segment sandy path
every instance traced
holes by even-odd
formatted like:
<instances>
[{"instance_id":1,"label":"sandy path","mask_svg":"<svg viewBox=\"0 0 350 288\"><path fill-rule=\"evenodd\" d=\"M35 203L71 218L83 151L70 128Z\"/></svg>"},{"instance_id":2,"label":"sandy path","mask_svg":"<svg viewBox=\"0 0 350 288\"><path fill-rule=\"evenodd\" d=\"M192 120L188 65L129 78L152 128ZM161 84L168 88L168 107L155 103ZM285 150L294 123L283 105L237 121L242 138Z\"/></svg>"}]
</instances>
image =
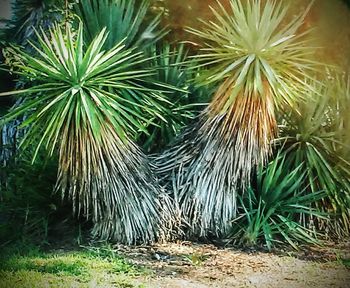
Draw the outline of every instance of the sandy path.
<instances>
[{"instance_id":1,"label":"sandy path","mask_svg":"<svg viewBox=\"0 0 350 288\"><path fill-rule=\"evenodd\" d=\"M346 288L350 287L350 270L336 260L339 255L347 256L348 247L341 250L325 248L307 256L308 260L299 259L293 256L279 256L275 254L258 252L248 253L231 249L219 249L210 245L168 244L151 247L137 248L124 254L133 262L156 271L152 277L139 279L146 287L163 288L199 288L216 287L220 288L243 287L279 287L292 288L315 287L323 288L332 287ZM305 256L301 252L296 256Z\"/></svg>"}]
</instances>

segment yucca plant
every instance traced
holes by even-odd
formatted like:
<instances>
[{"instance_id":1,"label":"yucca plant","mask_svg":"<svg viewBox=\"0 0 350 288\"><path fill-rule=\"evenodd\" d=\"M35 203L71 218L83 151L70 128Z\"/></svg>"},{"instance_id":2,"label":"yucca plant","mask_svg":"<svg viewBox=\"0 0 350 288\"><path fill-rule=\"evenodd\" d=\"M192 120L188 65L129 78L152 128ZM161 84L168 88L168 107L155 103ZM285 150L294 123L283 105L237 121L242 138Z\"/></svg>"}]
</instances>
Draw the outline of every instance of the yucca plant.
<instances>
[{"instance_id":1,"label":"yucca plant","mask_svg":"<svg viewBox=\"0 0 350 288\"><path fill-rule=\"evenodd\" d=\"M281 136L277 141L281 146L291 167L301 166L308 173L303 185L305 194L313 194L321 190L326 192L326 197L313 205L319 210L329 213L332 221L326 221L304 217L304 226L312 225L321 230L328 230L329 234L334 234L339 237L349 233L350 223L350 163L347 157L350 148L345 141L348 134L345 121L350 102L346 91L349 91L346 85L339 86L339 77L326 81L326 85L316 84L314 89L309 92L311 100L300 105L298 112L292 112L283 116L284 120L281 126Z\"/></svg>"},{"instance_id":2,"label":"yucca plant","mask_svg":"<svg viewBox=\"0 0 350 288\"><path fill-rule=\"evenodd\" d=\"M85 29L85 40L89 43L97 36L104 27L110 32L103 47L109 49L124 39L125 47L130 47L134 46L140 49L144 49L154 44L166 34L166 29L159 29L160 18L160 14L154 17L148 19L147 14L150 4L150 0L143 0L139 1L131 0L82 0L75 7L76 12L83 22Z\"/></svg>"},{"instance_id":3,"label":"yucca plant","mask_svg":"<svg viewBox=\"0 0 350 288\"><path fill-rule=\"evenodd\" d=\"M153 81L169 84L178 89L170 89L165 95L168 101L165 106L162 114L151 119L155 125L148 126L147 133L142 132L139 134L138 141L147 152L156 152L163 148L193 116L196 109L193 103L197 102L193 96L193 86L189 82L194 72L187 69L187 52L182 44L177 47L172 47L168 44L157 43L168 31L164 28L160 28L161 14L155 14L148 13L151 4L151 0L105 0L101 1L93 0L81 1L74 7L77 14L82 19L85 30L85 38L87 42L91 41L105 26L110 32L103 47L108 49L124 39L126 47L135 47L135 49L146 51L146 53L152 60L148 62L148 68L152 69L154 73L148 86L153 87Z\"/></svg>"},{"instance_id":4,"label":"yucca plant","mask_svg":"<svg viewBox=\"0 0 350 288\"><path fill-rule=\"evenodd\" d=\"M246 192L239 196L239 214L233 223L235 223L231 237L235 243L249 246L264 245L270 250L275 244L284 242L290 244L293 248L297 249L297 244L301 243L318 244L317 233L303 226L299 221L305 215L315 216L325 218L325 216L310 206L324 197L326 193L318 191L312 194L304 194L305 187L303 182L307 174L301 165L293 170L289 170L284 156L277 155L275 159L264 168L260 167L257 172L257 176L253 185L248 188Z\"/></svg>"},{"instance_id":5,"label":"yucca plant","mask_svg":"<svg viewBox=\"0 0 350 288\"><path fill-rule=\"evenodd\" d=\"M125 48L122 42L106 52L102 48L108 36L104 28L90 44L84 47L83 29L81 24L76 33L72 33L68 25L64 31L58 26L50 30L49 37L43 32L37 34L39 45L33 45L39 56L33 57L19 48L12 48L14 71L22 76L33 80L33 86L27 89L5 93L1 95L22 95L26 100L4 117L6 122L28 112L28 117L21 126L29 128L23 142L26 145L36 144L37 148L33 159L43 145L51 155L58 150L59 158L57 189L68 194L76 210L81 211L95 223L94 233L100 237L127 243L146 242L154 240L162 225L169 222L168 199L164 196L151 171L146 157L132 141L139 130L144 130L149 118L161 113L163 99L162 93L156 89L144 88L143 84L152 72L148 69L138 69L139 65L146 60L140 52Z\"/></svg>"},{"instance_id":6,"label":"yucca plant","mask_svg":"<svg viewBox=\"0 0 350 288\"><path fill-rule=\"evenodd\" d=\"M288 5L282 1L269 0L263 5L261 1L251 0L246 1L236 0L231 0L232 15L228 13L219 3L221 14L212 8L212 10L218 22L203 23L204 27L203 31L189 29L190 32L200 37L206 42L206 46L196 58L209 68L199 81L203 86L216 81L220 84L206 112L208 118L223 117L220 129L223 138L233 138L237 150L235 160L235 171L240 175L239 179L244 184L245 180L249 180L249 176L253 167L266 162L267 157L271 151L270 142L277 134L276 109L286 107L295 108L295 104L310 87L304 80L313 76L313 71L317 63L311 60L314 48L305 36L311 31L299 31L310 7L302 14L287 23L282 22L287 17Z\"/></svg>"},{"instance_id":7,"label":"yucca plant","mask_svg":"<svg viewBox=\"0 0 350 288\"><path fill-rule=\"evenodd\" d=\"M11 19L3 21L3 28L0 29L1 37L1 51L10 43L15 43L21 45L27 49L27 52L35 53L27 40L34 42L36 41L35 29L41 27L45 30L51 27L56 22L66 20L66 13L70 14L66 9L65 1L68 5L69 1L61 0L57 1L49 0L16 0L12 2L12 11ZM9 161L14 161L14 157L16 153L19 140L23 135L23 130L18 132L17 127L23 120L24 116L17 118L3 126L1 130L2 136L2 140L0 146L0 161L6 165ZM5 89L11 89L14 85L13 75L6 72L1 74L2 84L6 83ZM25 86L25 79L16 82L16 88ZM2 98L11 105L13 99L9 97L6 99ZM0 54L1 62L6 55ZM22 100L18 99L17 103Z\"/></svg>"},{"instance_id":8,"label":"yucca plant","mask_svg":"<svg viewBox=\"0 0 350 288\"><path fill-rule=\"evenodd\" d=\"M148 134L142 133L139 137L139 142L147 152L158 152L172 142L175 137L179 134L182 129L192 121L205 105L207 95L203 95L211 88L207 87L205 89L196 87L193 83L193 79L198 72L197 70L191 69L194 66L193 61L188 60L188 51L183 44L175 46L165 43L166 44L155 45L149 49L149 53L152 60L148 62L150 69L154 70L152 77L152 82L161 83L165 83L171 87L175 87L178 89L170 89L163 95L167 98L166 107L162 116L166 121L156 117L152 120L155 124L148 127Z\"/></svg>"},{"instance_id":9,"label":"yucca plant","mask_svg":"<svg viewBox=\"0 0 350 288\"><path fill-rule=\"evenodd\" d=\"M333 129L337 132L335 136L340 143L337 148L343 158L350 162L350 129L349 125L350 121L350 117L348 111L350 104L350 77L348 73L341 73L332 71L328 73L328 81L326 81L326 94L330 101L330 106L333 107Z\"/></svg>"},{"instance_id":10,"label":"yucca plant","mask_svg":"<svg viewBox=\"0 0 350 288\"><path fill-rule=\"evenodd\" d=\"M160 174L176 175L169 178L186 221L194 234L205 236L210 234L219 235L227 233L232 225L231 220L235 217L237 189L243 189L250 182L250 177L256 166L263 165L271 152L270 142L277 136L276 110L294 109L306 90L311 89L305 79L311 78L317 64L312 59L314 49L307 38L310 31L301 31L304 19L309 10L310 6L300 15L287 22L288 7L284 1L230 0L232 11L228 11L218 2L220 11L212 10L217 21L204 22L202 31L191 29L187 30L203 39L204 46L194 58L201 63L197 66L207 68L197 79L202 86L212 84L218 86L212 100L193 127L186 131L178 145L165 152L158 162Z\"/></svg>"}]
</instances>

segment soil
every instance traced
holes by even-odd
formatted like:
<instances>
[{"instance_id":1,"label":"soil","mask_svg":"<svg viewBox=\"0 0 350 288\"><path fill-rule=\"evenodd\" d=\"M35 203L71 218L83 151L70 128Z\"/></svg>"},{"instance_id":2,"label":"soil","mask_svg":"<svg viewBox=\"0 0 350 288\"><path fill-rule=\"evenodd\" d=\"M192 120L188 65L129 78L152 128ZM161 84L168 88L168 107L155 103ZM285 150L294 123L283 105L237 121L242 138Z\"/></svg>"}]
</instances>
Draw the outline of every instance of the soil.
<instances>
[{"instance_id":1,"label":"soil","mask_svg":"<svg viewBox=\"0 0 350 288\"><path fill-rule=\"evenodd\" d=\"M195 244L188 242L159 245L149 247L137 247L133 248L122 246L116 246L117 250L135 264L148 268L155 272L152 277L138 278L139 283L143 283L146 287L157 288L178 288L182 287L189 288L195 287L200 288L216 287L220 288L243 287L286 287L290 288L315 287L323 288L328 287L350 287L350 267L341 263L342 259L349 259L350 243L339 245L330 244L324 247L318 247L303 249L297 252L276 251L272 253L253 251L243 251L231 248L218 248L212 245Z\"/></svg>"}]
</instances>

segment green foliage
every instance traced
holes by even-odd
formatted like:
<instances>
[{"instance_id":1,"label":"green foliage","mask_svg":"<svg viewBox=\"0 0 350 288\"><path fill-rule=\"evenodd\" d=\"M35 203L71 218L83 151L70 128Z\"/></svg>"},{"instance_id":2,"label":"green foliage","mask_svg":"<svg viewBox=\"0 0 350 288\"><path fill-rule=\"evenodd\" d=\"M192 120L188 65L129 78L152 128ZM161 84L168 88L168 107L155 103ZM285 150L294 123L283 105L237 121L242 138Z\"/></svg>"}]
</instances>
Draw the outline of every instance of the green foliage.
<instances>
[{"instance_id":1,"label":"green foliage","mask_svg":"<svg viewBox=\"0 0 350 288\"><path fill-rule=\"evenodd\" d=\"M194 34L200 37L204 44L199 55L192 56L198 63L195 68L206 68L196 77L197 83L204 85L216 84L217 88L209 105L192 125L181 134L171 147L155 160L159 175L167 184L175 199L180 217L189 235L197 237L225 237L232 227L232 221L236 216L236 197L238 189L245 189L257 166L264 164L272 153L271 142L277 135L278 129L275 109L287 106L295 108L304 91L312 89L305 79L311 78L317 64L311 57L314 51L308 38L309 31L300 31L309 9L291 20L286 17L288 9L284 1L231 0L231 9L226 9L219 3L219 11L212 9L215 19L207 22L203 21L202 30L188 29Z\"/></svg>"},{"instance_id":2,"label":"green foliage","mask_svg":"<svg viewBox=\"0 0 350 288\"><path fill-rule=\"evenodd\" d=\"M144 84L152 73L150 69L140 69L139 65L146 61L141 52L125 48L121 42L107 52L102 49L108 34L104 29L88 46L84 46L83 28L80 24L78 31L74 35L68 25L64 31L58 26L50 30L49 38L43 31L38 36L39 45L32 45L39 55L35 58L19 48L13 47L10 52L15 60L13 64L16 73L28 79L35 79L33 86L27 89L4 93L0 95L23 95L25 100L3 118L8 121L24 114L30 113L21 126L29 128L22 142L26 146L36 144L37 149L33 157L35 159L39 150L43 145L51 156L58 150L59 158L57 188L69 195L77 212L83 211L86 217L91 217L96 224L94 234L106 239L110 238L128 243L152 241L161 224L162 212L169 214L167 200L161 205L158 198L160 191L148 165L147 159L131 140L138 131L146 131L146 126L154 115L161 115L165 99L159 89L145 87Z\"/></svg>"},{"instance_id":3,"label":"green foliage","mask_svg":"<svg viewBox=\"0 0 350 288\"><path fill-rule=\"evenodd\" d=\"M138 5L135 0L82 0L75 6L75 10L82 20L85 30L84 37L88 44L105 28L110 32L103 47L106 49L111 49L118 43L124 40L124 43L128 48L133 47L144 49L154 44L167 33L164 29L158 29L160 21L160 15L156 16L153 20L146 21L147 12L150 4L150 0L143 0Z\"/></svg>"},{"instance_id":4,"label":"green foliage","mask_svg":"<svg viewBox=\"0 0 350 288\"><path fill-rule=\"evenodd\" d=\"M6 51L7 46L11 43L16 43L22 47L33 56L36 53L29 43L29 41L33 42L37 41L35 33L35 29L40 27L46 31L56 22L68 21L72 16L68 9L70 5L70 1L62 0L55 1L49 0L17 0L11 1L12 5L11 14L12 19L3 22L4 28L0 29L1 39L1 63L12 61L6 57L10 55ZM23 132L17 131L18 124L23 121L24 115L8 123L3 127L1 127L2 133L2 137L0 145L0 161L4 163L17 153L19 138L23 137ZM14 74L1 69L0 77L1 79L1 92L6 91L25 86L27 79L30 83L33 80L24 78L16 79ZM0 97L0 104L4 103L4 106L11 106L22 100L13 101L13 97ZM18 82L14 82L15 78ZM5 107L7 111L9 107Z\"/></svg>"},{"instance_id":5,"label":"green foliage","mask_svg":"<svg viewBox=\"0 0 350 288\"><path fill-rule=\"evenodd\" d=\"M54 274L65 276L78 276L87 273L83 266L83 262L78 260L72 259L74 261L69 261L57 258L46 259L38 258L25 258L13 258L8 260L4 262L0 265L0 270L5 271L9 271L14 272L23 270L30 271L37 271L35 272Z\"/></svg>"},{"instance_id":6,"label":"green foliage","mask_svg":"<svg viewBox=\"0 0 350 288\"><path fill-rule=\"evenodd\" d=\"M350 258L343 258L339 259L339 262L345 266L345 267L349 269L350 267Z\"/></svg>"},{"instance_id":7,"label":"green foliage","mask_svg":"<svg viewBox=\"0 0 350 288\"><path fill-rule=\"evenodd\" d=\"M257 174L256 183L239 196L239 215L234 221L234 225L232 237L235 241L248 246L265 244L269 250L277 243L284 241L297 249L297 242L316 244L317 240L313 231L307 229L300 223L301 215L308 215L320 217L325 217L309 206L326 196L323 192L317 192L305 195L303 189L303 184L306 174L300 166L293 170L286 169L286 159L279 155L265 168L260 168Z\"/></svg>"},{"instance_id":8,"label":"green foliage","mask_svg":"<svg viewBox=\"0 0 350 288\"><path fill-rule=\"evenodd\" d=\"M211 65L202 78L203 84L229 79L227 86L231 87L221 111L225 112L233 103L239 92L243 90L246 96L251 93L258 93L260 97L266 97L267 92L263 82L267 81L272 92L273 101L276 106L285 105L294 106L295 100L303 95L303 91L307 91L309 86L305 82L304 77L311 78L310 74L317 62L311 60L315 48L310 46L310 41L304 37L309 34L309 30L300 34L296 33L303 23L310 7L304 12L296 17L287 24L283 24L289 8L284 1L269 0L264 4L256 0L248 0L245 5L242 0L230 0L232 11L227 11L221 4L219 12L211 8L217 22L208 22L202 21L204 27L201 31L193 29L187 29L192 33L208 41L206 47L201 49L202 53L194 57L201 61L203 66Z\"/></svg>"},{"instance_id":9,"label":"green foliage","mask_svg":"<svg viewBox=\"0 0 350 288\"><path fill-rule=\"evenodd\" d=\"M3 176L7 180L1 183L0 192L0 245L10 242L17 241L33 241L36 243L44 243L48 241L49 236L56 232L58 232L54 230L64 223L62 230L67 229L70 224L70 213L65 208L60 196L53 194L53 189L56 178L57 166L52 161L46 162L41 152L38 161L33 164L31 162L32 151L25 151L18 157L10 160L15 162L1 168ZM75 228L70 227L71 231L75 231Z\"/></svg>"},{"instance_id":10,"label":"green foliage","mask_svg":"<svg viewBox=\"0 0 350 288\"><path fill-rule=\"evenodd\" d=\"M140 275L147 275L146 271L131 264L125 259L117 254L109 247L85 247L82 251L66 252L45 252L35 247L30 248L14 246L18 248L19 253L17 253L10 247L3 249L0 258L0 287L45 287L49 282L55 287L86 287L87 283L95 283L94 285L103 286L113 282L113 287L136 287L131 283L132 277ZM17 286L12 286L14 280ZM85 285L79 286L82 282ZM24 248L27 252L22 252Z\"/></svg>"},{"instance_id":11,"label":"green foliage","mask_svg":"<svg viewBox=\"0 0 350 288\"><path fill-rule=\"evenodd\" d=\"M53 23L62 21L66 15L66 13L69 13L68 7L66 7L66 3L70 5L70 1L60 0L15 0L12 5L12 18L5 22L5 28L1 31L4 37L4 40L11 42L15 42L19 44L28 46L28 42L29 38L33 42L36 36L35 33L35 29L41 27L45 30L52 27Z\"/></svg>"},{"instance_id":12,"label":"green foliage","mask_svg":"<svg viewBox=\"0 0 350 288\"><path fill-rule=\"evenodd\" d=\"M105 261L111 264L111 271L115 273L127 273L131 275L139 275L146 272L146 270L140 268L133 265L120 256L118 254L110 245L103 245L99 246L91 247L93 246L83 247L85 248L83 252L78 254L84 255L83 256L88 259L101 261Z\"/></svg>"},{"instance_id":13,"label":"green foliage","mask_svg":"<svg viewBox=\"0 0 350 288\"><path fill-rule=\"evenodd\" d=\"M211 87L199 88L194 85L193 80L199 72L193 68L193 61L188 61L188 52L183 44L177 46L173 46L166 44L158 46L155 45L149 49L152 59L149 63L149 68L153 70L152 81L168 84L171 87L176 87L176 89L168 89L164 95L167 100L164 104L166 108L161 116L163 118L153 117L152 122L156 124L148 127L148 134L143 133L139 136L139 140L145 150L151 152L159 151L172 142L182 129L192 121L199 113L204 106L210 94Z\"/></svg>"},{"instance_id":14,"label":"green foliage","mask_svg":"<svg viewBox=\"0 0 350 288\"><path fill-rule=\"evenodd\" d=\"M186 259L192 264L190 265L196 266L200 266L207 260L208 256L203 254L203 253L198 252L194 252L194 253L187 256L184 258Z\"/></svg>"},{"instance_id":15,"label":"green foliage","mask_svg":"<svg viewBox=\"0 0 350 288\"><path fill-rule=\"evenodd\" d=\"M203 23L202 31L189 28L190 32L203 39L205 43L199 54L188 61L188 52L183 45L175 46L157 44L167 31L160 29L160 15L149 17L150 2L146 0L82 0L74 4L70 1L48 1L16 0L15 18L8 23L7 30L22 47L9 46L5 54L10 73L19 75L28 88L0 94L0 96L20 96L24 98L0 120L0 125L24 117L24 121L19 128L26 132L20 147L33 158L33 164L22 153L10 167L3 168L0 176L7 181L1 188L0 223L1 243L17 239L35 238L41 242L46 241L54 218L58 219L58 196L51 191L59 190L72 201L74 210L93 220L93 235L106 240L114 240L128 244L145 243L168 237L176 209L187 236L206 237L226 237L230 232L234 242L246 245L266 245L268 249L284 241L296 248L299 242L316 244L319 231L331 231L340 236L350 234L350 117L350 78L334 76L324 85L313 79L318 63L313 60L314 49L308 40L309 30L304 31L303 23L309 9L291 19L287 17L288 7L284 1L230 0L231 12L219 4L219 10L212 10L216 20ZM87 273L84 265L93 258L105 261L112 272L131 273L133 268L109 247L92 249L72 261L22 258L8 262L1 269L15 273L23 270L52 274L79 276ZM148 152L157 152L172 143L170 147L151 164L136 142ZM38 164L49 160L40 153L45 148L49 157L58 154L58 167ZM272 153L272 140L277 144L278 156L262 169ZM173 198L174 204L158 182L154 167ZM276 111L281 111L281 138L275 139L278 133ZM192 254L189 259L195 266L205 260ZM75 28L71 12L73 8L81 22ZM206 110L201 111L201 105L213 94L213 99ZM177 139L181 129L194 121Z\"/></svg>"},{"instance_id":16,"label":"green foliage","mask_svg":"<svg viewBox=\"0 0 350 288\"><path fill-rule=\"evenodd\" d=\"M111 273L120 273L132 275L140 275L147 272L146 271L131 264L108 245L86 246L80 246L83 248L78 251L70 252L44 252L39 246L25 245L19 243L7 246L1 251L0 256L2 260L0 264L0 270L7 271L17 271L21 270L34 271L45 273L76 276L82 275L86 275L91 267L90 266L94 263L96 268L99 264L102 268L104 267Z\"/></svg>"},{"instance_id":17,"label":"green foliage","mask_svg":"<svg viewBox=\"0 0 350 288\"><path fill-rule=\"evenodd\" d=\"M332 128L334 132L335 139L339 142L335 149L339 152L342 157L349 162L350 162L350 115L348 112L350 105L350 78L349 73L341 73L343 74L333 72L328 75L329 79L326 81L325 96L323 97L328 97L330 103L329 105L332 112Z\"/></svg>"},{"instance_id":18,"label":"green foliage","mask_svg":"<svg viewBox=\"0 0 350 288\"><path fill-rule=\"evenodd\" d=\"M32 242L26 242L22 241L20 242L12 242L6 245L2 245L2 249L0 251L0 257L2 260L6 259L22 257L39 257L42 255L42 251L39 245L35 244Z\"/></svg>"},{"instance_id":19,"label":"green foliage","mask_svg":"<svg viewBox=\"0 0 350 288\"><path fill-rule=\"evenodd\" d=\"M321 190L326 192L327 197L315 203L315 207L320 211L326 211L332 215L332 221L328 223L323 221L317 221L311 224L322 230L328 230L329 234L336 234L340 236L345 234L349 234L350 216L350 163L347 157L349 149L345 142L348 137L347 124L346 119L350 105L349 89L346 84L340 85L340 78L337 78L326 81L326 85L315 84L315 88L309 92L310 100L305 103L300 105L299 112L293 112L284 115L284 122L281 128L281 137L278 142L283 145L282 149L286 156L288 162L291 167L297 167L301 165L303 170L308 172L303 184L305 194L312 194ZM310 219L306 218L304 225L307 226Z\"/></svg>"},{"instance_id":20,"label":"green foliage","mask_svg":"<svg viewBox=\"0 0 350 288\"><path fill-rule=\"evenodd\" d=\"M162 96L159 91L143 88L142 84L152 72L148 69L140 69L136 66L146 61L140 52L135 53L131 50L125 50L124 45L120 43L107 53L101 49L108 35L105 29L98 35L87 49L84 49L83 28L79 28L77 35L73 35L68 27L65 33L57 25L55 29L50 30L50 38L46 37L42 30L42 36L38 35L40 45L32 45L40 56L34 58L22 50L15 47L9 50L14 59L13 65L16 73L28 79L34 79L38 84L28 89L10 92L6 95L16 95L25 94L26 100L24 104L10 112L6 117L8 121L35 108L35 113L32 113L21 127L31 125L34 135L41 129L40 121L47 124L38 147L44 142L52 153L57 144L59 134L63 133L64 127L71 126L78 126L81 122L86 125L96 139L100 138L104 119L109 119L110 123L120 138L124 139L126 134L135 133L139 130L144 130L145 115L157 115L161 109ZM67 123L61 119L69 120Z\"/></svg>"},{"instance_id":21,"label":"green foliage","mask_svg":"<svg viewBox=\"0 0 350 288\"><path fill-rule=\"evenodd\" d=\"M200 31L195 29L187 29L192 33L201 38L205 43L199 55L193 57L200 62L199 67L206 66L207 68L198 80L203 86L214 82L220 85L208 109L208 122L218 115L225 115L222 125L222 134L228 138L232 137L236 150L234 170L239 178L242 185L249 182L250 174L257 165L264 164L271 150L270 143L277 135L277 127L275 110L282 107L295 107L296 103L310 87L304 78L311 79L319 62L311 60L315 49L307 37L310 31L299 32L310 7L293 19L286 20L288 7L284 1L230 0L231 9L227 10L218 2L220 10L211 9L215 17L215 21L203 22L203 27Z\"/></svg>"}]
</instances>

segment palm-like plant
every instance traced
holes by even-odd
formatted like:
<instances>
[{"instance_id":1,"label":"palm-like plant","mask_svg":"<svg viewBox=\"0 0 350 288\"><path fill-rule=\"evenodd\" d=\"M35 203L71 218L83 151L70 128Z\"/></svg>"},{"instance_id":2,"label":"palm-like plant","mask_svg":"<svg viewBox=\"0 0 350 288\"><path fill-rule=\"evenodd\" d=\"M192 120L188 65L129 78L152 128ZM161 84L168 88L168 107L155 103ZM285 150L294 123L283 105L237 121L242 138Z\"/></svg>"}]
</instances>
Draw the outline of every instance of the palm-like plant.
<instances>
[{"instance_id":1,"label":"palm-like plant","mask_svg":"<svg viewBox=\"0 0 350 288\"><path fill-rule=\"evenodd\" d=\"M127 48L133 46L143 49L147 48L155 43L167 33L165 29L157 29L160 22L160 14L147 21L147 12L150 4L150 0L143 0L138 4L133 0L84 0L75 5L75 10L83 22L85 29L85 40L89 43L97 36L104 27L110 32L104 44L104 48L109 49L123 40Z\"/></svg>"},{"instance_id":2,"label":"palm-like plant","mask_svg":"<svg viewBox=\"0 0 350 288\"><path fill-rule=\"evenodd\" d=\"M305 80L313 74L316 63L309 58L314 52L306 37L310 31L300 32L304 19L309 9L289 22L285 22L288 8L283 1L267 1L247 0L245 6L241 0L231 0L231 14L219 3L220 12L212 9L217 21L203 22L204 29L200 31L193 29L188 30L204 40L205 46L195 58L200 62L199 67L208 67L198 79L201 85L216 84L218 87L213 99L196 124L183 135L184 144L167 151L158 161L160 173L175 174L173 186L182 211L193 232L202 236L209 234L219 235L228 232L232 224L230 220L235 217L236 197L236 190L245 186L249 182L252 172L256 166L265 163L271 151L270 143L277 135L276 110L288 107L295 108L295 103L305 91L311 89Z\"/></svg>"},{"instance_id":3,"label":"palm-like plant","mask_svg":"<svg viewBox=\"0 0 350 288\"><path fill-rule=\"evenodd\" d=\"M244 245L252 246L263 244L270 250L275 243L280 243L284 240L297 250L296 242L317 243L317 239L313 231L306 228L299 221L305 215L314 216L326 218L315 209L309 207L325 196L325 192L317 192L305 195L303 193L304 188L303 183L306 174L301 166L297 167L293 170L286 169L286 158L278 154L277 157L264 168L260 167L258 170L254 185L248 187L247 192L239 196L239 214L235 222L234 228L232 234L233 239L237 242Z\"/></svg>"},{"instance_id":4,"label":"palm-like plant","mask_svg":"<svg viewBox=\"0 0 350 288\"><path fill-rule=\"evenodd\" d=\"M340 152L340 155L350 163L350 129L349 125L350 121L350 116L348 112L350 105L350 77L348 73L339 74L339 72L334 72L332 73L328 73L329 80L327 81L326 92L324 97L328 97L330 102L329 106L333 107L333 128L336 132L336 139L342 144L337 147Z\"/></svg>"},{"instance_id":5,"label":"palm-like plant","mask_svg":"<svg viewBox=\"0 0 350 288\"><path fill-rule=\"evenodd\" d=\"M201 84L207 85L212 82L219 82L220 86L217 90L207 110L208 118L223 117L220 126L222 138L232 139L237 150L235 160L235 171L240 175L239 179L243 183L248 180L253 166L264 164L271 150L270 143L277 134L277 125L275 114L276 109L288 106L295 107L296 102L304 92L310 90L304 78L309 77L316 63L309 59L315 50L305 38L309 31L297 34L309 9L288 23L282 24L287 14L288 6L283 5L283 0L278 2L271 0L261 5L261 1L251 0L246 1L245 7L240 0L230 0L232 12L231 16L220 4L222 15L213 9L217 22L203 23L206 28L201 31L190 29L188 30L206 41L206 47L201 49L202 53L195 57L209 68L202 78Z\"/></svg>"},{"instance_id":6,"label":"palm-like plant","mask_svg":"<svg viewBox=\"0 0 350 288\"><path fill-rule=\"evenodd\" d=\"M152 82L160 83L164 83L172 87L176 87L177 89L170 88L164 95L168 101L164 104L166 108L162 116L167 121L154 117L153 122L157 125L150 125L147 130L149 134L142 133L138 139L146 151L155 152L159 151L168 145L180 132L183 128L191 122L204 106L205 100L203 94L208 91L208 88L204 89L199 89L193 85L193 79L197 71L190 68L194 65L192 61L188 61L188 53L183 44L176 46L172 46L167 43L162 45L155 45L148 50L152 59L149 63L149 69L155 70L152 76Z\"/></svg>"},{"instance_id":7,"label":"palm-like plant","mask_svg":"<svg viewBox=\"0 0 350 288\"><path fill-rule=\"evenodd\" d=\"M327 229L334 232L338 236L349 234L350 224L350 164L348 156L349 147L346 142L348 131L346 130L348 110L350 106L349 89L346 84L341 84L340 79L336 78L328 81L327 85L315 84L315 88L309 92L311 100L299 106L299 113L293 112L284 115L283 125L281 125L281 137L276 141L281 144L287 160L291 167L296 167L301 165L307 174L304 184L305 189L304 193L312 194L321 190L326 192L326 197L321 201L317 202L313 205L320 210L331 214L331 222L322 221L305 217L303 225L309 225L310 220L313 220L311 224L316 225L318 229ZM332 229L328 229L330 222Z\"/></svg>"},{"instance_id":8,"label":"palm-like plant","mask_svg":"<svg viewBox=\"0 0 350 288\"><path fill-rule=\"evenodd\" d=\"M64 20L66 11L64 11L66 1L62 0L55 1L51 0L16 0L12 2L12 16L10 20L4 21L4 28L0 29L1 39L5 44L6 42L15 43L21 45L33 54L34 52L28 41L34 42L36 40L35 29L41 27L45 30L52 27L53 23ZM23 136L24 131L18 131L17 126L23 121L24 115L23 116L8 123L1 128L2 138L0 146L0 162L2 162L4 166L11 162L16 153L19 140ZM6 89L12 88L13 80L7 72L7 77L2 76L3 83L7 83L8 87ZM25 85L25 79L22 79L15 84L19 87ZM8 97L7 101L10 105L12 99ZM18 98L17 103L22 102ZM3 57L1 53L1 61Z\"/></svg>"},{"instance_id":9,"label":"palm-like plant","mask_svg":"<svg viewBox=\"0 0 350 288\"><path fill-rule=\"evenodd\" d=\"M130 49L125 49L121 42L107 52L102 49L107 38L105 29L86 47L84 46L83 29L81 25L75 35L68 26L64 34L58 25L50 31L50 36L38 33L39 45L33 45L39 56L33 57L20 49L12 48L14 70L22 76L34 81L33 87L20 91L9 92L4 94L24 95L25 101L6 115L4 120L8 121L22 114L31 112L22 126L30 127L22 143L38 145L37 151L44 145L52 155L58 148L59 156L59 166L57 186L63 193L67 192L77 210L84 212L85 216L91 216L95 224L94 233L102 237L128 243L152 241L160 229L165 217L169 216L167 198L160 195L161 191L152 174L146 157L131 140L151 117L158 114L162 106L163 97L159 90L144 88L143 84L152 72L148 69L139 69L138 66L145 61L141 53ZM166 203L161 204L161 197Z\"/></svg>"}]
</instances>

